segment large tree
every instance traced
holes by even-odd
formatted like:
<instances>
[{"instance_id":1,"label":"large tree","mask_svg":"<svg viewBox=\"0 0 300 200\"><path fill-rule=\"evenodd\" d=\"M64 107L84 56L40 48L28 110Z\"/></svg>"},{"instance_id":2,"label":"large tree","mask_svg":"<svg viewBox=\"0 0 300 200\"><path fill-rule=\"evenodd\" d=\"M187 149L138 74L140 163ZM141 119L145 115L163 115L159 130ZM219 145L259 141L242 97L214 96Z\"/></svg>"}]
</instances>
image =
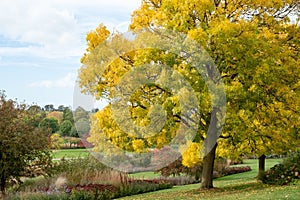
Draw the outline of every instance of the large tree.
<instances>
[{"instance_id":1,"label":"large tree","mask_svg":"<svg viewBox=\"0 0 300 200\"><path fill-rule=\"evenodd\" d=\"M54 111L47 113L47 118L53 118L57 119L59 125L62 123L63 119L63 112L59 111Z\"/></svg>"},{"instance_id":2,"label":"large tree","mask_svg":"<svg viewBox=\"0 0 300 200\"><path fill-rule=\"evenodd\" d=\"M115 35L107 41L107 46L96 46L99 38L106 39L108 31L101 25L94 31L89 33L87 37L89 43L93 48L81 59L85 66L81 69L80 78L82 86L93 95L107 98L112 103L93 116L91 136L89 140L95 144L95 149L99 151L109 151L111 144L123 150L143 153L155 148L161 149L171 143L175 151L185 151L191 143L196 142L201 143L204 139L205 132L209 126L205 119L200 122L196 118L210 118L210 107L218 104L217 95L213 96L215 91L208 95L208 90L218 89L219 78L213 79L217 73L211 64L209 69L199 69L194 66L199 65L195 60L200 62L204 65L209 65L211 60L205 53L198 54L198 45L190 41L191 45L184 49L180 48L185 37L173 35L177 45L173 48L174 41L167 40L163 41L150 34L151 40L147 33L140 35L136 41L129 41L121 35ZM165 47L170 49L168 54L161 49L151 48L137 48L136 44L152 46L163 44L170 44ZM191 63L183 63L189 58L179 55L185 50L190 51L194 50L195 57ZM217 136L206 139L207 150L215 147ZM178 158L178 153L171 157L161 162L170 163ZM116 59L114 53L122 51L129 52ZM210 130L218 129L219 124L215 123ZM205 77L208 72L210 76L204 81L201 76ZM214 112L211 116L214 120L218 112ZM224 110L220 106L214 110ZM167 113L160 112L162 107ZM104 62L104 65L94 66ZM99 134L99 129L105 134ZM129 49L143 49L138 51ZM218 111L220 119L222 113ZM144 39L150 42L147 45ZM156 62L162 64L150 64ZM108 46L112 48L107 50Z\"/></svg>"},{"instance_id":3,"label":"large tree","mask_svg":"<svg viewBox=\"0 0 300 200\"><path fill-rule=\"evenodd\" d=\"M300 137L299 132L300 125L299 121L300 117L299 109L300 103L300 99L299 80L300 76L299 59L299 46L300 32L299 27L292 24L284 24L286 25L275 26L268 35L267 45L265 47L268 57L259 56L256 60L261 59L257 67L248 73L248 80L235 85L240 91L237 96L234 92L230 92L235 95L235 99L231 99L230 104L228 107L230 111L227 116L231 119L227 121L224 135L231 139L220 141L220 146L225 147L220 149L220 154L229 157L235 158L240 155L256 155L259 159L259 171L258 178L263 177L264 171L264 160L267 154L278 154L282 155L299 148L299 141Z\"/></svg>"},{"instance_id":4,"label":"large tree","mask_svg":"<svg viewBox=\"0 0 300 200\"><path fill-rule=\"evenodd\" d=\"M130 28L137 34L146 32L159 33L162 28L185 34L189 39L197 42L208 52L221 74L222 78L226 85L228 119L223 133L219 142L221 145L220 154L229 155L227 149L234 149L235 155L255 153L260 156L266 153L285 151L294 147L293 143L288 141L299 141L299 72L299 28L297 24L292 24L289 20L290 15L297 16L299 11L299 1L293 1L226 1L203 1L187 0L183 1L171 0L143 0L140 8L133 13ZM186 165L203 163L202 188L213 188L212 180L214 159L217 145L213 142L217 140L219 126L217 128L220 109L212 104L214 96L209 95L202 76L194 70L187 53L183 51L176 53L162 49L149 48L132 50L133 43L114 34L108 41L109 31L101 24L95 31L90 32L87 36L88 45L87 52L82 59L83 67L80 71L80 83L84 91L92 94L96 97L105 97L113 102L121 96L114 96L115 89L122 77L132 68L147 63L169 66L182 74L191 85L200 101L198 106L201 107L200 120L197 133L190 143L189 148L184 150L183 157L193 155L194 159L189 159L191 164ZM92 121L91 141L95 144L97 150L102 150L106 147L101 145L108 139L112 144L129 151L140 151L155 146L160 148L172 141L174 132L182 122L189 126L192 120L188 121L184 118L180 118L179 99L172 96L172 91L155 84L147 84L139 88L134 88L133 96L127 101L131 104L130 112L136 124L143 126L151 124L148 114L156 103L161 103L166 110L168 118L160 133L153 137L142 138L133 134L126 134L119 126L113 116L113 111L111 104L95 115ZM111 59L116 52L108 51L103 47L108 44L112 46L123 46L117 52L120 56L111 63ZM199 145L206 144L206 140L215 145L204 153L204 159L200 157ZM212 65L205 63L206 71L209 77L213 79L213 73L209 73ZM177 45L175 40L172 44L173 35L164 35L171 40L166 43ZM147 43L155 42L145 36L142 42ZM214 125L215 129L209 129L210 125ZM181 91L183 96L190 96ZM107 68L100 68L106 64ZM144 70L145 74L150 68Z\"/></svg>"},{"instance_id":5,"label":"large tree","mask_svg":"<svg viewBox=\"0 0 300 200\"><path fill-rule=\"evenodd\" d=\"M228 139L222 147L226 150L241 146L240 150L230 151L226 154L257 154L261 159L263 165L264 154L286 152L294 149L299 141L299 91L299 28L298 23L295 19L299 16L299 1L274 1L270 0L264 1L232 1L228 0L202 1L189 0L183 1L169 0L165 1L157 0L145 0L140 8L134 12L131 26L132 30L147 29L154 30L159 27L175 30L186 34L201 44L209 53L222 74L227 90L227 115L228 119L222 137ZM202 176L202 188L212 187L212 180L207 176L205 163ZM211 163L207 168L212 168ZM295 18L292 22L290 17ZM260 165L261 171L264 167Z\"/></svg>"},{"instance_id":6,"label":"large tree","mask_svg":"<svg viewBox=\"0 0 300 200\"><path fill-rule=\"evenodd\" d=\"M46 119L46 113L40 106L36 105L34 105L30 106L27 110L28 114L32 116L31 120L31 124L36 127L38 127L41 122L45 117Z\"/></svg>"},{"instance_id":7,"label":"large tree","mask_svg":"<svg viewBox=\"0 0 300 200\"><path fill-rule=\"evenodd\" d=\"M4 199L5 195L5 190L10 180L14 179L19 180L20 177L30 173L30 170L36 167L42 169L49 166L51 162L50 154L47 149L49 141L50 134L48 130L36 127L32 122L32 113L28 113L27 106L22 104L19 104L12 100L7 100L4 94L0 92L0 188Z\"/></svg>"},{"instance_id":8,"label":"large tree","mask_svg":"<svg viewBox=\"0 0 300 200\"><path fill-rule=\"evenodd\" d=\"M44 106L44 110L50 112L54 111L55 109L53 104L49 104Z\"/></svg>"},{"instance_id":9,"label":"large tree","mask_svg":"<svg viewBox=\"0 0 300 200\"><path fill-rule=\"evenodd\" d=\"M74 126L71 121L67 120L66 120L62 122L60 126L59 131L62 136L70 136L72 127Z\"/></svg>"},{"instance_id":10,"label":"large tree","mask_svg":"<svg viewBox=\"0 0 300 200\"><path fill-rule=\"evenodd\" d=\"M73 123L74 123L74 119L72 110L68 107L66 107L63 112L63 117L62 121L68 120L72 122Z\"/></svg>"},{"instance_id":11,"label":"large tree","mask_svg":"<svg viewBox=\"0 0 300 200\"><path fill-rule=\"evenodd\" d=\"M45 118L40 122L39 127L43 128L47 128L51 130L52 133L54 133L58 131L60 127L59 126L58 120L55 118L51 117L49 118L47 117Z\"/></svg>"}]
</instances>

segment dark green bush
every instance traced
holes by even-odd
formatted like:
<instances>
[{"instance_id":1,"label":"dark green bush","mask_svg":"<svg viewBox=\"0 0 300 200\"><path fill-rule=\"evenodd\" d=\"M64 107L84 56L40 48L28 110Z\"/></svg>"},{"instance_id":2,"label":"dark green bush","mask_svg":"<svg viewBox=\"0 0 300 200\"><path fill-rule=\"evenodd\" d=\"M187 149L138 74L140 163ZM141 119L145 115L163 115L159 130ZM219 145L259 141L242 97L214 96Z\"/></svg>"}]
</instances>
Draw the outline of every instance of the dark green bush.
<instances>
[{"instance_id":1,"label":"dark green bush","mask_svg":"<svg viewBox=\"0 0 300 200\"><path fill-rule=\"evenodd\" d=\"M286 185L300 178L300 150L298 150L289 157L285 159L281 164L276 165L266 172L263 178L263 183L274 185Z\"/></svg>"}]
</instances>

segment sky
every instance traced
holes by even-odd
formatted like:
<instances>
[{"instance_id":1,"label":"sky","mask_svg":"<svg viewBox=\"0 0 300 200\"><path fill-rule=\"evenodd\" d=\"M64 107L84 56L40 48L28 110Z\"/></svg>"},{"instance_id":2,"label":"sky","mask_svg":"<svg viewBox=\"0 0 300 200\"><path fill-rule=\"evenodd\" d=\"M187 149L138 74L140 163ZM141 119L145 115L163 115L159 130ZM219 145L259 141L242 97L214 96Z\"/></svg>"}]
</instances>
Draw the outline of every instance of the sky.
<instances>
[{"instance_id":1,"label":"sky","mask_svg":"<svg viewBox=\"0 0 300 200\"><path fill-rule=\"evenodd\" d=\"M80 59L86 48L86 43L85 38L87 32L93 30L102 22L111 31L116 30L122 32L126 32L129 24L132 12L140 6L142 0L36 0L0 0L0 90L5 90L8 99L17 99L18 102L25 102L28 104L36 104L42 106L52 104L56 107L63 105L73 107L73 94L78 70L81 66Z\"/></svg>"}]
</instances>

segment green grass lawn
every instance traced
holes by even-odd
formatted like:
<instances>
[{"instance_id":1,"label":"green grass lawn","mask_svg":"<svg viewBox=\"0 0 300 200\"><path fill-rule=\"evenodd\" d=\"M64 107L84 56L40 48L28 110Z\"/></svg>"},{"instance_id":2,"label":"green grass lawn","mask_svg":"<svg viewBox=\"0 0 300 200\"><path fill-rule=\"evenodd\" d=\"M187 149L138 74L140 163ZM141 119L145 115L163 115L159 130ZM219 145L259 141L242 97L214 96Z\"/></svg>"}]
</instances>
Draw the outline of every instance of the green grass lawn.
<instances>
[{"instance_id":1,"label":"green grass lawn","mask_svg":"<svg viewBox=\"0 0 300 200\"><path fill-rule=\"evenodd\" d=\"M170 189L159 191L138 195L122 198L121 199L163 199L192 199L190 200L206 199L259 199L263 200L268 199L299 199L300 195L300 180L295 185L283 186L269 186L258 182L255 178L257 174L258 162L257 160L245 160L244 165L251 166L252 170L253 171L228 176L219 178L214 180L215 189L203 191L205 190L199 190L200 184L196 184L181 186L177 186ZM266 162L266 169L270 168L281 161L280 159L267 159ZM147 171L144 175L145 179L147 177L151 178L154 174ZM142 176L143 173L139 173L135 176Z\"/></svg>"},{"instance_id":2,"label":"green grass lawn","mask_svg":"<svg viewBox=\"0 0 300 200\"><path fill-rule=\"evenodd\" d=\"M244 164L238 165L235 166L251 166L252 171L245 173L243 173L243 177L253 178L254 177L257 175L258 165L258 160L254 159L250 160L246 160L245 159ZM158 173L150 172L140 172L138 173L130 174L131 177L138 178L151 179L156 178L160 176ZM277 164L282 161L280 160L282 159L267 159L266 162L266 169L268 169ZM230 177L231 180L233 180L235 176L236 175L232 175L232 176L222 177L221 179L222 181L222 178L227 179L227 177ZM236 176L240 177L242 175L238 174Z\"/></svg>"},{"instance_id":3,"label":"green grass lawn","mask_svg":"<svg viewBox=\"0 0 300 200\"><path fill-rule=\"evenodd\" d=\"M161 175L159 173L149 172L141 172L137 173L131 174L129 176L131 177L143 179L152 179L157 178Z\"/></svg>"},{"instance_id":4,"label":"green grass lawn","mask_svg":"<svg viewBox=\"0 0 300 200\"><path fill-rule=\"evenodd\" d=\"M89 155L89 151L86 149L63 149L59 150L54 150L52 155L54 159L60 159L64 157L65 158L72 158L85 157Z\"/></svg>"}]
</instances>

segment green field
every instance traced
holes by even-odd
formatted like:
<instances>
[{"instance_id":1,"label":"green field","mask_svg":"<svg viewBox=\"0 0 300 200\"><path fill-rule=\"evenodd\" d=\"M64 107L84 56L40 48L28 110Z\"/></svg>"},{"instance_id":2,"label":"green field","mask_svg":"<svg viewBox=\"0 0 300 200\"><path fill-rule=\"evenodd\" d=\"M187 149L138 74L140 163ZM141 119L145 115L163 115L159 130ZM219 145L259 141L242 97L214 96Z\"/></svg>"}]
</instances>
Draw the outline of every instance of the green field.
<instances>
[{"instance_id":1,"label":"green field","mask_svg":"<svg viewBox=\"0 0 300 200\"><path fill-rule=\"evenodd\" d=\"M160 174L152 172L140 172L138 173L130 174L131 177L143 179L152 179L156 178L160 176Z\"/></svg>"},{"instance_id":2,"label":"green field","mask_svg":"<svg viewBox=\"0 0 300 200\"><path fill-rule=\"evenodd\" d=\"M69 158L74 158L85 157L89 155L89 151L86 149L63 149L59 150L54 150L52 153L53 159L59 159L63 158L63 157L68 159Z\"/></svg>"},{"instance_id":3,"label":"green field","mask_svg":"<svg viewBox=\"0 0 300 200\"><path fill-rule=\"evenodd\" d=\"M138 199L189 199L193 200L204 199L253 199L263 199L261 200L270 199L299 199L300 195L300 180L295 185L285 186L269 186L261 183L256 180L255 177L257 174L257 160L245 160L244 164L252 167L252 171L223 177L214 180L214 184L215 188L211 190L204 191L199 189L200 184L196 184L181 186L176 186L171 189L159 191L138 195L122 198L121 199L127 200ZM266 162L266 167L267 169L280 162L282 160L276 159L267 159ZM148 172L144 174L144 178L153 176L155 174ZM142 176L143 173L138 173L137 176Z\"/></svg>"}]
</instances>

